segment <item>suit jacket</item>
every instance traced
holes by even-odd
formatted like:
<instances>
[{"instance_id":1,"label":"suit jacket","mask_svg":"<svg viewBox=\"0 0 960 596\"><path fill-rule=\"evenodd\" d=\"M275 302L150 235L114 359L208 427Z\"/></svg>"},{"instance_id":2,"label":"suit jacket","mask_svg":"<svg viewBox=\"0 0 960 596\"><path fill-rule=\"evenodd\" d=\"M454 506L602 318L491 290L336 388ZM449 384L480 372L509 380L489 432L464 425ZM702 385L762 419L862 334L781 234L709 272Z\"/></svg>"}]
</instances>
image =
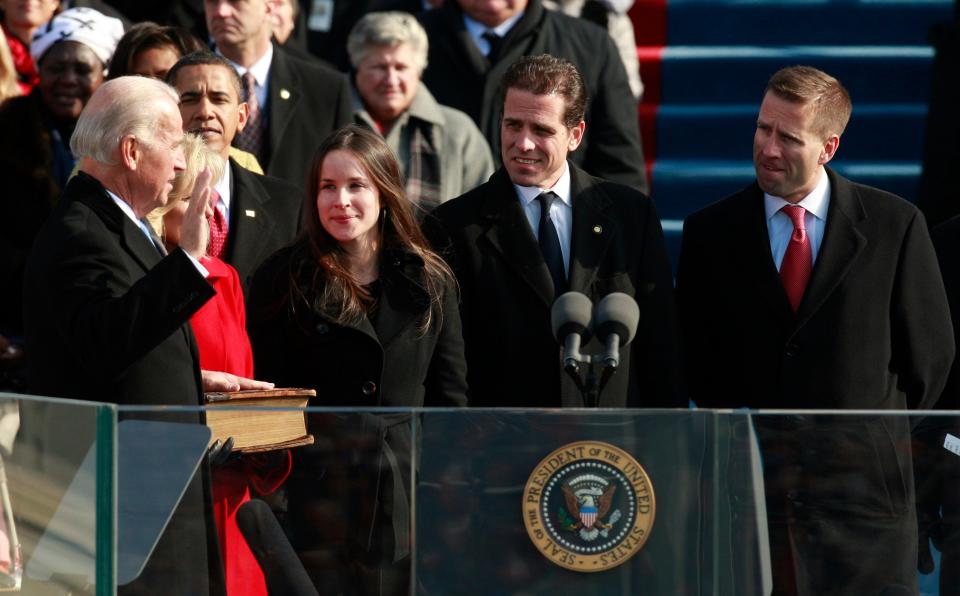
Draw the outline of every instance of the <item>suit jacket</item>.
<instances>
[{"instance_id":1,"label":"suit jacket","mask_svg":"<svg viewBox=\"0 0 960 596\"><path fill-rule=\"evenodd\" d=\"M593 24L544 8L539 0L530 0L523 16L505 37L498 62L492 65L478 50L465 28L462 11L457 2L446 2L442 8L422 13L420 17L430 39L428 64L422 79L440 104L458 109L472 117L492 147L496 164L500 164L500 119L503 103L500 81L509 66L522 56L546 53L570 60L582 75L587 91L586 131L580 147L569 157L573 162L594 176L629 185L643 192L648 192L639 128L636 99L631 92L623 64L612 40L605 30Z\"/></svg>"},{"instance_id":2,"label":"suit jacket","mask_svg":"<svg viewBox=\"0 0 960 596\"><path fill-rule=\"evenodd\" d=\"M181 249L163 257L147 236L116 206L98 181L82 172L69 182L48 223L42 228L28 262L24 292L26 340L30 352L29 373L31 391L40 395L82 399L126 405L202 405L202 387L196 345L187 321L214 293ZM141 576L119 592L124 594L155 593L158 588L171 593L207 594L222 587L216 543L207 541L215 536L206 503L208 497L205 474L199 474L189 486ZM91 438L80 424L76 435L78 457L82 457ZM191 423L199 422L196 414L167 414L163 420Z\"/></svg>"},{"instance_id":3,"label":"suit jacket","mask_svg":"<svg viewBox=\"0 0 960 596\"><path fill-rule=\"evenodd\" d=\"M762 190L755 184L692 215L685 222L677 285L691 398L701 406L794 409L839 409L897 410L932 407L944 384L954 350L946 299L924 218L915 207L891 194L848 181L827 168L831 192L823 243L797 314L790 308L771 254ZM902 416L766 416L755 420L763 458L775 588L786 594L876 594L897 584L916 591L916 524L908 421Z\"/></svg>"},{"instance_id":4,"label":"suit jacket","mask_svg":"<svg viewBox=\"0 0 960 596\"><path fill-rule=\"evenodd\" d=\"M309 162L320 143L333 131L353 121L349 85L347 77L317 62L302 61L275 44L273 58L270 67L269 96L266 107L267 115L263 153L261 161L267 174L284 180L298 187L305 187L305 179Z\"/></svg>"},{"instance_id":5,"label":"suit jacket","mask_svg":"<svg viewBox=\"0 0 960 596\"><path fill-rule=\"evenodd\" d=\"M431 233L454 267L462 293L461 311L472 405L520 407L577 407L585 405L575 384L562 370L561 350L551 331L550 312L555 297L550 274L507 172L501 168L483 185L437 208L433 215L442 230ZM645 406L686 407L686 400L681 396L672 281L660 224L652 200L632 188L590 176L571 164L571 191L573 199L573 222L569 289L585 294L595 303L611 292L624 292L637 299L642 317L631 347L622 349L620 367L600 397L601 407ZM599 353L600 345L595 339L586 345L586 353Z\"/></svg>"},{"instance_id":6,"label":"suit jacket","mask_svg":"<svg viewBox=\"0 0 960 596\"><path fill-rule=\"evenodd\" d=\"M293 241L298 231L304 192L299 188L277 178L255 174L238 165L232 158L229 163L232 188L227 250L224 260L236 269L242 284L247 287L250 279L263 261L276 251Z\"/></svg>"}]
</instances>

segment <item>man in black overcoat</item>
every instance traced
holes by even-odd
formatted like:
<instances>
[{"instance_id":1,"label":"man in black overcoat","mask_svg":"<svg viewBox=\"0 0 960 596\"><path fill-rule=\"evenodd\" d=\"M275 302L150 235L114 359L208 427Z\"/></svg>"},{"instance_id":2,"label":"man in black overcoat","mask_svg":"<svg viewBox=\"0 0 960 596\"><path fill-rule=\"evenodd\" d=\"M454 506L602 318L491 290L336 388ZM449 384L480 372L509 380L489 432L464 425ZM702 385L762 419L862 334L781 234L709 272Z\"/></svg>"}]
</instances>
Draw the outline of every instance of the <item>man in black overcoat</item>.
<instances>
[{"instance_id":1,"label":"man in black overcoat","mask_svg":"<svg viewBox=\"0 0 960 596\"><path fill-rule=\"evenodd\" d=\"M502 101L501 79L511 64L524 55L548 54L571 61L583 77L589 98L584 118L587 125L578 151L570 156L571 161L591 175L631 186L645 193L649 192L640 137L636 101L630 89L623 63L613 42L607 32L594 24L546 9L539 0L514 0L498 8L487 8L486 3L470 0L449 0L442 8L422 13L421 19L430 39L428 61L422 80L441 104L461 110L472 117L492 147L498 147Z\"/></svg>"},{"instance_id":2,"label":"man in black overcoat","mask_svg":"<svg viewBox=\"0 0 960 596\"><path fill-rule=\"evenodd\" d=\"M180 108L184 130L201 136L208 147L217 152L229 163L221 180L214 182L218 196L215 201L226 228L226 242L218 256L235 268L245 288L255 271L266 258L292 241L298 231L303 194L301 189L277 178L255 174L244 168L230 158L230 146L236 135L247 124L248 106L242 99L241 82L236 72L225 58L204 50L182 58L168 73L167 80L180 94Z\"/></svg>"},{"instance_id":3,"label":"man in black overcoat","mask_svg":"<svg viewBox=\"0 0 960 596\"><path fill-rule=\"evenodd\" d=\"M299 58L272 42L271 14L274 4L271 0L249 0L242 2L226 0L212 0L204 3L207 25L217 51L229 60L242 78L249 74L249 84L244 82L244 99L250 107L250 117L242 135L238 135L235 145L256 155L266 174L276 177L302 188L310 159L320 142L334 130L353 121L349 83L346 76L320 63Z\"/></svg>"},{"instance_id":4,"label":"man in black overcoat","mask_svg":"<svg viewBox=\"0 0 960 596\"><path fill-rule=\"evenodd\" d=\"M900 410L932 407L944 386L955 349L944 288L924 219L914 206L891 194L848 181L826 166L836 153L852 109L848 93L836 79L811 67L790 67L777 72L769 82L758 114L753 153L757 180L751 186L686 218L677 282L686 364L692 399L700 406L791 409ZM867 594L916 592L916 524L908 421L902 416L762 416L755 421L763 457L774 588L777 594Z\"/></svg>"},{"instance_id":5,"label":"man in black overcoat","mask_svg":"<svg viewBox=\"0 0 960 596\"><path fill-rule=\"evenodd\" d=\"M680 390L672 280L660 223L651 200L633 188L588 175L567 159L580 146L585 130L586 89L576 68L568 61L545 55L522 58L507 71L502 84L506 91L500 137L503 166L484 184L433 211L449 241L447 251L462 291L462 318L471 406L540 407L581 407L586 405L578 388L562 369L560 344L553 337L550 318L553 301L566 290L583 293L595 303L608 294L621 291L635 298L641 310L640 323L633 343L622 351L620 367L600 397L600 407L650 406L686 407ZM595 339L585 347L588 353L599 353L599 343ZM556 193L549 203L537 197L546 191ZM549 217L541 217L545 204Z\"/></svg>"},{"instance_id":6,"label":"man in black overcoat","mask_svg":"<svg viewBox=\"0 0 960 596\"><path fill-rule=\"evenodd\" d=\"M28 368L31 392L41 395L115 403L121 405L200 406L204 390L216 391L272 387L221 373L201 370L189 319L214 293L199 262L206 248L206 211L210 208L203 174L184 218L179 248L167 254L143 218L153 209L165 204L176 172L184 168L181 119L174 90L160 82L141 77L122 77L102 85L91 98L77 124L70 148L79 158L80 172L69 182L54 212L40 232L28 263L24 290L26 341L31 353ZM189 484L151 559L137 580L119 590L125 594L155 593L204 594L222 591L222 574L209 512L205 471ZM203 422L194 414L182 414L164 419L192 423ZM85 435L82 423L75 433Z\"/></svg>"}]
</instances>

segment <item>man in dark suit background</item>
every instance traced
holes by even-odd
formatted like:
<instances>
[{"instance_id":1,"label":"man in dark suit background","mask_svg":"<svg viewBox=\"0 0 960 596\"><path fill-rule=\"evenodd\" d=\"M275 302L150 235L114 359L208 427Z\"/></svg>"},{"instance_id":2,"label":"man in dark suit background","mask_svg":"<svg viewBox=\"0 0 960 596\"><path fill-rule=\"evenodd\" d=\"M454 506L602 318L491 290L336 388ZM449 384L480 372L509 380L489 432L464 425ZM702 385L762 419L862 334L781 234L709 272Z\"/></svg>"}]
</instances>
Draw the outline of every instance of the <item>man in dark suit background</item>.
<instances>
[{"instance_id":1,"label":"man in dark suit background","mask_svg":"<svg viewBox=\"0 0 960 596\"><path fill-rule=\"evenodd\" d=\"M237 133L243 130L247 122L248 106L242 100L242 90L239 76L226 59L210 52L204 51L185 56L172 67L167 76L168 83L175 87L180 96L180 110L185 131L201 135L209 147L220 154L229 164L222 179L216 182L216 210L211 225L211 235L225 235L225 241L217 245L222 254L215 254L236 268L244 286L262 261L292 240L297 233L303 194L302 190L279 179L252 173L229 158L231 144Z\"/></svg>"},{"instance_id":2,"label":"man in dark suit background","mask_svg":"<svg viewBox=\"0 0 960 596\"><path fill-rule=\"evenodd\" d=\"M852 109L848 93L836 79L811 67L790 67L777 72L769 82L758 114L753 153L757 180L751 186L686 218L677 282L686 364L692 399L703 407L897 410L932 407L945 383L954 351L949 312L934 252L922 215L914 206L891 194L851 182L825 166L835 155ZM884 590L916 592L916 527L908 421L901 417L863 417L770 416L755 420L763 456L775 594L877 594Z\"/></svg>"},{"instance_id":3,"label":"man in dark suit background","mask_svg":"<svg viewBox=\"0 0 960 596\"><path fill-rule=\"evenodd\" d=\"M209 206L204 175L200 179L181 228L180 248L166 255L143 219L148 212L166 203L175 173L184 168L181 121L175 92L164 83L141 77L120 77L101 86L92 96L76 126L70 148L79 157L80 173L69 182L53 214L40 232L28 264L24 291L26 340L32 354L28 364L30 391L40 395L110 402L122 405L202 405L203 390L216 391L273 387L213 371L201 371L189 319L214 293L199 262L206 244L206 212ZM199 474L186 490L178 508L141 576L120 593L150 593L160 588L172 593L206 594L220 589L219 562L207 508ZM90 444L84 428L77 428L72 440L77 441L79 458ZM197 415L183 414L172 416L183 422L198 422ZM29 426L30 414L24 411L24 425Z\"/></svg>"},{"instance_id":4,"label":"man in dark suit background","mask_svg":"<svg viewBox=\"0 0 960 596\"><path fill-rule=\"evenodd\" d=\"M632 186L645 193L649 191L640 139L636 100L631 91L622 61L614 44L607 32L594 24L545 8L539 0L516 0L492 3L484 0L447 0L442 8L422 13L421 20L430 40L428 63L422 79L439 103L463 111L472 117L492 147L499 147L500 113L502 97L501 78L511 64L524 55L548 54L571 61L582 76L589 96L584 118L587 125L579 151L571 156L571 161L591 175Z\"/></svg>"},{"instance_id":5,"label":"man in dark suit background","mask_svg":"<svg viewBox=\"0 0 960 596\"><path fill-rule=\"evenodd\" d=\"M583 79L571 62L545 55L522 58L506 71L501 85L507 90L502 104L501 147L502 167L484 184L433 211L451 242L447 250L462 291L462 321L472 406L583 407L580 392L562 370L560 347L552 335L550 313L556 296L568 290L584 293L595 302L611 292L624 292L636 298L642 314L635 340L622 355L620 368L600 397L600 406L687 406L679 391L672 281L659 220L651 200L633 188L591 176L569 162L570 154L578 148L585 133L584 113L587 100ZM599 352L597 340L586 346L586 352Z\"/></svg>"},{"instance_id":6,"label":"man in dark suit background","mask_svg":"<svg viewBox=\"0 0 960 596\"><path fill-rule=\"evenodd\" d=\"M273 0L211 0L204 3L207 26L216 46L216 50L231 62L243 81L244 99L248 104L250 113L246 127L236 141L237 146L256 155L266 174L280 178L299 187L305 186L304 179L309 161L318 144L334 130L353 121L348 80L345 76L319 63L297 58L283 48L272 43L271 12L274 8Z\"/></svg>"}]
</instances>

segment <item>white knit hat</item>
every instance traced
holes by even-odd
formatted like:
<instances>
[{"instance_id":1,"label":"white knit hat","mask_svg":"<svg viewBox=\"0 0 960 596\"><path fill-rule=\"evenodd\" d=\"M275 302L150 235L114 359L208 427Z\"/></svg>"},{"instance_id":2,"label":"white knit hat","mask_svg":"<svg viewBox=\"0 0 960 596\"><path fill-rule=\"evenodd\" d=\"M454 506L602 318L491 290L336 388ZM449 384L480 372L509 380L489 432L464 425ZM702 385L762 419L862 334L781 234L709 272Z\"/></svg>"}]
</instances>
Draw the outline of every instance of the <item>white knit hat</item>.
<instances>
[{"instance_id":1,"label":"white knit hat","mask_svg":"<svg viewBox=\"0 0 960 596\"><path fill-rule=\"evenodd\" d=\"M31 55L35 64L39 64L41 58L54 44L63 41L71 41L78 42L90 48L104 64L108 64L120 39L124 34L122 22L118 19L106 16L93 9L80 7L69 9L57 15L34 33L30 49Z\"/></svg>"}]
</instances>

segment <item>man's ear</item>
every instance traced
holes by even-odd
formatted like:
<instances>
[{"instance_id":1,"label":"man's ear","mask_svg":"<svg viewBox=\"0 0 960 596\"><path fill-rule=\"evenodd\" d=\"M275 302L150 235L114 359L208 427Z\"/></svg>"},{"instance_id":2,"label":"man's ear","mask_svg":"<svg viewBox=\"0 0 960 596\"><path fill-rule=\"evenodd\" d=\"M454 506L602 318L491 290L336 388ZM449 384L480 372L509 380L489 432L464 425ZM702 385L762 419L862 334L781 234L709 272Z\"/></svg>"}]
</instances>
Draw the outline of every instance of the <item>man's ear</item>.
<instances>
[{"instance_id":1,"label":"man's ear","mask_svg":"<svg viewBox=\"0 0 960 596\"><path fill-rule=\"evenodd\" d=\"M570 138L568 146L568 152L572 152L577 149L582 141L585 130L585 122L581 120L576 126L570 129Z\"/></svg>"},{"instance_id":2,"label":"man's ear","mask_svg":"<svg viewBox=\"0 0 960 596\"><path fill-rule=\"evenodd\" d=\"M133 171L137 170L142 154L140 143L135 136L128 134L122 138L119 144L119 161L125 168Z\"/></svg>"},{"instance_id":3,"label":"man's ear","mask_svg":"<svg viewBox=\"0 0 960 596\"><path fill-rule=\"evenodd\" d=\"M840 141L839 135L833 134L826 139L822 150L819 157L818 162L820 165L824 165L832 160L839 147Z\"/></svg>"},{"instance_id":4,"label":"man's ear","mask_svg":"<svg viewBox=\"0 0 960 596\"><path fill-rule=\"evenodd\" d=\"M237 133L241 132L245 127L249 117L249 105L245 102L241 102L238 106L238 120Z\"/></svg>"}]
</instances>

